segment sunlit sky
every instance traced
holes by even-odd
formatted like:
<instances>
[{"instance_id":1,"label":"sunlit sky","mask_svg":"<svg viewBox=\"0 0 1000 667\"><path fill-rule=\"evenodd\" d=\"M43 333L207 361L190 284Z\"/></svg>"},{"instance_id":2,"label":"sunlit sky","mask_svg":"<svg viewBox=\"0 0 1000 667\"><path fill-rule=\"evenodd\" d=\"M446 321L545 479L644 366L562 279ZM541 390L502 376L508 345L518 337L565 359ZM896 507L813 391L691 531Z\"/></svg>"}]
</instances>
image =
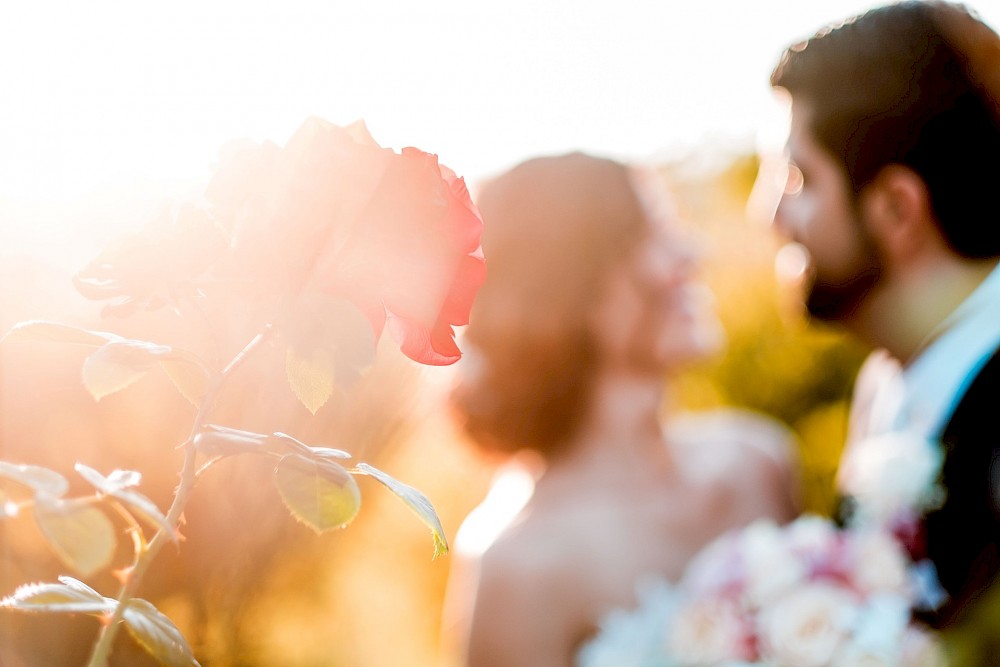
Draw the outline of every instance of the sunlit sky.
<instances>
[{"instance_id":1,"label":"sunlit sky","mask_svg":"<svg viewBox=\"0 0 1000 667\"><path fill-rule=\"evenodd\" d=\"M782 48L826 23L872 6L859 0L649 1L527 0L284 0L176 0L170 1L6 2L0 10L0 82L5 108L0 117L0 201L67 201L102 188L205 178L222 142L238 137L284 141L309 114L344 124L362 117L379 143L396 148L411 144L440 155L442 161L474 181L537 153L582 149L625 158L651 158L682 153L695 146L748 150L770 99L767 78ZM994 28L1000 23L1000 0L969 1Z\"/></svg>"}]
</instances>

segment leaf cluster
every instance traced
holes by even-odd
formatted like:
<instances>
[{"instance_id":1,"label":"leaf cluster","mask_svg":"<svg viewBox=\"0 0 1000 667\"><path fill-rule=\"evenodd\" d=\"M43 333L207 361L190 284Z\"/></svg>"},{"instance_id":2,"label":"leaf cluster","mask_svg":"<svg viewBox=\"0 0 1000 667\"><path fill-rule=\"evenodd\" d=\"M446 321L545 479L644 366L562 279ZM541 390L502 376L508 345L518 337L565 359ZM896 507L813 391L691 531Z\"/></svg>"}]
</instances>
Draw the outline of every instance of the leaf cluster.
<instances>
[{"instance_id":1,"label":"leaf cluster","mask_svg":"<svg viewBox=\"0 0 1000 667\"><path fill-rule=\"evenodd\" d=\"M179 543L178 521L191 488L208 469L228 457L251 454L274 459L273 483L289 513L318 533L347 526L361 510L361 491L354 477L361 475L373 478L400 499L431 530L435 558L448 550L442 525L426 495L365 462L352 463L352 455L338 448L310 445L282 432L264 434L206 422L222 385L268 332L256 337L223 371L214 373L196 354L179 348L53 322L31 321L17 324L0 341L4 343L57 343L79 345L94 349L82 364L82 384L96 401L126 388L158 366L165 371L181 393L199 409L189 438L184 444L187 458L173 506L166 514L137 489L142 479L138 471L116 470L107 475L78 462L74 470L94 489L91 495L68 498L69 480L46 467L0 461L0 519L11 520L27 513L33 516L48 544L65 565L85 577L109 567L117 545L116 524L108 517L109 510L124 520L133 545L134 563L120 571L124 586L118 598L105 597L74 578L62 577L58 583L26 584L0 603L0 608L14 611L91 614L103 618L106 628L121 623L150 654L166 665L198 665L187 643L172 622L149 602L132 595L140 577L163 541ZM316 376L308 371L289 373L296 394L313 412L322 402L308 381ZM102 644L95 644L95 665L101 663Z\"/></svg>"}]
</instances>

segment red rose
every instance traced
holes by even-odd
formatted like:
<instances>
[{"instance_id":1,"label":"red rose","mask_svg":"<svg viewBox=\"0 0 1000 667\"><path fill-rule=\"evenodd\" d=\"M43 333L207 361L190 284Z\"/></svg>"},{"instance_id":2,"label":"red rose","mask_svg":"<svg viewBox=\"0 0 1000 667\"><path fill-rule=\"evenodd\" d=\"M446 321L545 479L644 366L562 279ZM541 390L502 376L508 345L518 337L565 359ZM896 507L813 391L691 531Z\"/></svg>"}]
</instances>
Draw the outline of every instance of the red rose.
<instances>
[{"instance_id":1,"label":"red rose","mask_svg":"<svg viewBox=\"0 0 1000 667\"><path fill-rule=\"evenodd\" d=\"M307 120L283 149L269 144L243 148L216 175L206 192L220 221L233 233L232 247L239 271L252 272L256 295L269 294L283 298L318 293L346 299L363 311L377 338L386 325L407 356L423 364L450 365L460 357L452 327L466 324L474 296L486 274L480 243L482 222L462 179L438 163L436 156L409 147L400 154L378 146L360 122L345 129L316 118Z\"/></svg>"}]
</instances>

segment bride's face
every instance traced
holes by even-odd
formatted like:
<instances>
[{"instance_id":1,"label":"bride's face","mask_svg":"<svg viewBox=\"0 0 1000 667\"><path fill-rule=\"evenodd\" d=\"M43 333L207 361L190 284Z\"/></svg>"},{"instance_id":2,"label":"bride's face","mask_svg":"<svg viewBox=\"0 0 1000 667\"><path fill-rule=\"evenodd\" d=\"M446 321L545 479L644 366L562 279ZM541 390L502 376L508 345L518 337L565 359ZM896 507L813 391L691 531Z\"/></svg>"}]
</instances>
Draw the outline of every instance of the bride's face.
<instances>
[{"instance_id":1,"label":"bride's face","mask_svg":"<svg viewBox=\"0 0 1000 667\"><path fill-rule=\"evenodd\" d=\"M663 373L700 359L718 350L723 342L723 334L715 309L713 295L699 276L700 250L696 241L680 224L666 195L650 188L644 192L641 183L637 189L645 212L648 232L613 274L599 311L598 337L609 356L620 359L634 368L655 373Z\"/></svg>"}]
</instances>

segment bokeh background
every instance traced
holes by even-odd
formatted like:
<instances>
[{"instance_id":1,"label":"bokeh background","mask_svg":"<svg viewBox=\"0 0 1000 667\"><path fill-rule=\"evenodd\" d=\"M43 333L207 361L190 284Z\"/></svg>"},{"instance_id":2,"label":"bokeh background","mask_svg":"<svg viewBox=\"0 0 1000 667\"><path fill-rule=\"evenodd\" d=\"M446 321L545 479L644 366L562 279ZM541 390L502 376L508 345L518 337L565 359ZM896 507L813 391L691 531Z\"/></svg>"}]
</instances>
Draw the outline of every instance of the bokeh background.
<instances>
[{"instance_id":1,"label":"bokeh background","mask_svg":"<svg viewBox=\"0 0 1000 667\"><path fill-rule=\"evenodd\" d=\"M838 333L804 322L791 292L775 280L776 244L759 209L746 206L759 169L758 151L773 145L773 107L766 79L782 48L825 24L870 6L861 2L538 2L285 2L65 3L42 2L0 8L0 85L5 92L0 141L0 331L26 319L47 319L200 349L211 345L204 333L181 325L169 311L110 321L73 289L71 278L111 239L146 222L165 198L185 196L209 174L220 144L239 137L283 141L310 114L343 124L363 117L380 144L433 151L472 183L532 155L578 149L655 164L676 196L682 217L706 239L707 271L730 340L726 353L675 378L669 400L692 410L733 404L761 411L786 422L798 434L803 505L823 514L832 506L832 477L844 438L851 381L865 352ZM318 536L289 517L272 486L268 461L235 459L214 468L193 494L180 549L163 551L141 591L183 629L203 665L377 667L455 665L440 637L449 556L433 560L430 535L405 507L371 480L361 479L363 511L347 530ZM215 421L253 430L288 432L309 443L341 447L424 491L436 505L449 540L488 487L497 464L476 454L455 428L442 404L456 368L416 368L388 344L354 393L337 397L312 417L291 395L278 359L266 353L245 369L240 391L228 394ZM95 403L79 382L84 350L45 344L0 345L0 459L53 467L71 479L76 460L106 472L117 467L142 471L144 492L167 507L193 411L165 377L152 373L127 390ZM0 666L81 665L98 625L93 618L26 616L0 613ZM0 521L0 596L29 581L52 580L64 571L27 517ZM124 635L114 654L113 665L151 664ZM969 3L996 27L1000 6L985 0ZM87 580L109 594L118 588L111 572ZM124 547L114 567L128 563Z\"/></svg>"}]
</instances>

